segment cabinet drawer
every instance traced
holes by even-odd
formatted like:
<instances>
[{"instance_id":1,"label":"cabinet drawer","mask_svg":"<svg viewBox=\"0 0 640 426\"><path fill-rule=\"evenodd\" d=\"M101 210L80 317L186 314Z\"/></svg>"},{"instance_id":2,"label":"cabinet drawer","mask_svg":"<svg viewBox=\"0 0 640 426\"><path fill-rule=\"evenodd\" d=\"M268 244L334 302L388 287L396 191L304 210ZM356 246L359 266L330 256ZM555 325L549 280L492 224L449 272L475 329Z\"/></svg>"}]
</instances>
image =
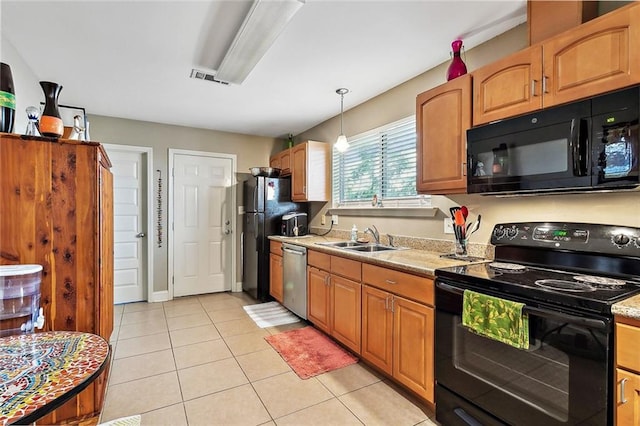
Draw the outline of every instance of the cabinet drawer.
<instances>
[{"instance_id":1,"label":"cabinet drawer","mask_svg":"<svg viewBox=\"0 0 640 426\"><path fill-rule=\"evenodd\" d=\"M434 305L434 283L432 279L405 273L364 263L362 269L363 282L398 295L429 305Z\"/></svg>"},{"instance_id":2,"label":"cabinet drawer","mask_svg":"<svg viewBox=\"0 0 640 426\"><path fill-rule=\"evenodd\" d=\"M331 256L327 254L312 250L307 250L307 265L314 266L318 268L326 271L330 271L331 263Z\"/></svg>"},{"instance_id":3,"label":"cabinet drawer","mask_svg":"<svg viewBox=\"0 0 640 426\"><path fill-rule=\"evenodd\" d=\"M625 324L617 323L616 326L616 358L618 366L638 372L640 372L640 328Z\"/></svg>"},{"instance_id":4,"label":"cabinet drawer","mask_svg":"<svg viewBox=\"0 0 640 426\"><path fill-rule=\"evenodd\" d=\"M270 243L270 253L272 253L276 255L282 256L282 243L280 242L271 240Z\"/></svg>"},{"instance_id":5,"label":"cabinet drawer","mask_svg":"<svg viewBox=\"0 0 640 426\"><path fill-rule=\"evenodd\" d=\"M362 266L361 262L340 257L335 256L331 256L331 273L342 276L348 278L357 282L361 281L362 274L361 272Z\"/></svg>"}]
</instances>

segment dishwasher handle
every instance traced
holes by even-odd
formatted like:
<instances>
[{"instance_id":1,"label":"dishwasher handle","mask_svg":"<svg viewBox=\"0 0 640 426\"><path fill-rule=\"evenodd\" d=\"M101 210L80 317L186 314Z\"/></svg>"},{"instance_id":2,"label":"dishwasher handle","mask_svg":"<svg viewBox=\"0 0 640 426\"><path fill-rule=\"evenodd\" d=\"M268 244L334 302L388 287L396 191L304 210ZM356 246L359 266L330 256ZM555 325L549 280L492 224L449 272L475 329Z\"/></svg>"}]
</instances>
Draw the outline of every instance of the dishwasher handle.
<instances>
[{"instance_id":1,"label":"dishwasher handle","mask_svg":"<svg viewBox=\"0 0 640 426\"><path fill-rule=\"evenodd\" d=\"M304 247L286 244L287 243L282 243L282 248L283 252L295 255L301 256L305 256L306 254L306 248Z\"/></svg>"}]
</instances>

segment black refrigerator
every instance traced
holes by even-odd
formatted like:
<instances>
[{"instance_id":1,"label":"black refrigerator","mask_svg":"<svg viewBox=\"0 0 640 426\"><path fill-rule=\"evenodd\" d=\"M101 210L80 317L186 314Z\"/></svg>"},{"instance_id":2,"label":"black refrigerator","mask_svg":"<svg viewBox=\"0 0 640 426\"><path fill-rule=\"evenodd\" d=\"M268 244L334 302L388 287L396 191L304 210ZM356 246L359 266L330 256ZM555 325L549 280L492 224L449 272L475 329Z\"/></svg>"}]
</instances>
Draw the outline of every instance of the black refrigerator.
<instances>
[{"instance_id":1,"label":"black refrigerator","mask_svg":"<svg viewBox=\"0 0 640 426\"><path fill-rule=\"evenodd\" d=\"M259 301L266 301L270 299L269 292L269 256L270 242L267 236L274 235L280 235L282 215L292 212L307 212L307 203L296 203L291 201L291 178L281 178L252 177L243 184L245 214L243 230L242 246L243 262L243 290Z\"/></svg>"}]
</instances>

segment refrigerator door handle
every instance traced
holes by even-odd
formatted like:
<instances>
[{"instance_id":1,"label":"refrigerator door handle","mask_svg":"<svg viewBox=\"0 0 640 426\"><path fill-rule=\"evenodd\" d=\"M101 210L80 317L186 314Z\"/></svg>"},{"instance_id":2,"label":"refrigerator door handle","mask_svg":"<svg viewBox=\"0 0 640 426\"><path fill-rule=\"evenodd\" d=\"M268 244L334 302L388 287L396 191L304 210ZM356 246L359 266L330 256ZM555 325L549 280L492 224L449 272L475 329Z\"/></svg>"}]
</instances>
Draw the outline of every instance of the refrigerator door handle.
<instances>
[{"instance_id":1,"label":"refrigerator door handle","mask_svg":"<svg viewBox=\"0 0 640 426\"><path fill-rule=\"evenodd\" d=\"M258 213L254 213L253 216L253 228L256 240L256 246L257 248L260 247L259 236L259 232L256 230L258 229L257 224L257 219Z\"/></svg>"},{"instance_id":2,"label":"refrigerator door handle","mask_svg":"<svg viewBox=\"0 0 640 426\"><path fill-rule=\"evenodd\" d=\"M240 244L241 246L240 250L241 256L240 263L241 261L241 268L243 273L242 280L244 280L244 237L244 232L241 232Z\"/></svg>"},{"instance_id":3,"label":"refrigerator door handle","mask_svg":"<svg viewBox=\"0 0 640 426\"><path fill-rule=\"evenodd\" d=\"M258 210L258 202L257 195L258 183L256 183L256 184L253 188L253 205L252 210L255 212L259 211Z\"/></svg>"}]
</instances>

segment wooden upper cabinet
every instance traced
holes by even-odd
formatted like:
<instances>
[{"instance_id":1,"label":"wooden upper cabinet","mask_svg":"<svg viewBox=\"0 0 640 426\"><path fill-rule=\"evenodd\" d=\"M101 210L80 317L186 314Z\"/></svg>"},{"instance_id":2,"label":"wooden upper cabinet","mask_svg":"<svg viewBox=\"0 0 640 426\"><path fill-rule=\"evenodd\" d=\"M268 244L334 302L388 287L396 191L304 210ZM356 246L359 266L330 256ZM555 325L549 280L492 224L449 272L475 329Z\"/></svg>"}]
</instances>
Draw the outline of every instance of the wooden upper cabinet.
<instances>
[{"instance_id":1,"label":"wooden upper cabinet","mask_svg":"<svg viewBox=\"0 0 640 426\"><path fill-rule=\"evenodd\" d=\"M640 3L634 3L604 15L563 33L479 69L473 72L474 107L473 124L478 125L548 107L586 98L640 83L640 61L637 56L640 49Z\"/></svg>"},{"instance_id":2,"label":"wooden upper cabinet","mask_svg":"<svg viewBox=\"0 0 640 426\"><path fill-rule=\"evenodd\" d=\"M281 169L281 160L279 154L276 154L272 156L271 155L269 163L269 167Z\"/></svg>"},{"instance_id":3,"label":"wooden upper cabinet","mask_svg":"<svg viewBox=\"0 0 640 426\"><path fill-rule=\"evenodd\" d=\"M416 101L417 161L417 189L418 193L439 194L466 193L466 130L471 127L471 75L468 74L457 78L435 88L418 95Z\"/></svg>"},{"instance_id":4,"label":"wooden upper cabinet","mask_svg":"<svg viewBox=\"0 0 640 426\"><path fill-rule=\"evenodd\" d=\"M318 201L329 201L330 174L329 165L329 151L330 145L326 143L314 141L308 141L291 147L292 200L297 202Z\"/></svg>"},{"instance_id":5,"label":"wooden upper cabinet","mask_svg":"<svg viewBox=\"0 0 640 426\"><path fill-rule=\"evenodd\" d=\"M528 31L530 45L543 41L562 32L573 28L596 17L598 12L598 1L567 1L555 0L551 1L537 0L528 0L527 5Z\"/></svg>"},{"instance_id":6,"label":"wooden upper cabinet","mask_svg":"<svg viewBox=\"0 0 640 426\"><path fill-rule=\"evenodd\" d=\"M542 87L541 83L542 75L542 46L538 45L523 50L479 69L473 72L473 124L477 125L521 114L542 108Z\"/></svg>"},{"instance_id":7,"label":"wooden upper cabinet","mask_svg":"<svg viewBox=\"0 0 640 426\"><path fill-rule=\"evenodd\" d=\"M291 149L287 149L279 153L280 165L281 171L282 169L281 175L286 176L290 175L291 173Z\"/></svg>"},{"instance_id":8,"label":"wooden upper cabinet","mask_svg":"<svg viewBox=\"0 0 640 426\"><path fill-rule=\"evenodd\" d=\"M556 105L626 87L640 82L640 3L635 3L604 15L577 28L553 38L543 44L544 75L547 80L544 96L544 106Z\"/></svg>"}]
</instances>

